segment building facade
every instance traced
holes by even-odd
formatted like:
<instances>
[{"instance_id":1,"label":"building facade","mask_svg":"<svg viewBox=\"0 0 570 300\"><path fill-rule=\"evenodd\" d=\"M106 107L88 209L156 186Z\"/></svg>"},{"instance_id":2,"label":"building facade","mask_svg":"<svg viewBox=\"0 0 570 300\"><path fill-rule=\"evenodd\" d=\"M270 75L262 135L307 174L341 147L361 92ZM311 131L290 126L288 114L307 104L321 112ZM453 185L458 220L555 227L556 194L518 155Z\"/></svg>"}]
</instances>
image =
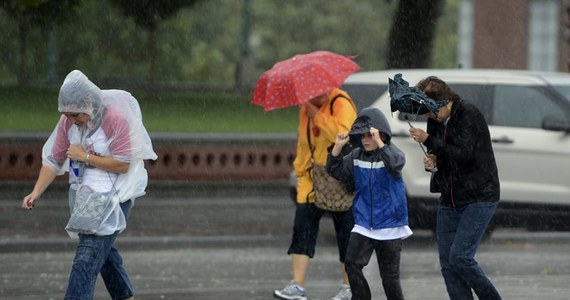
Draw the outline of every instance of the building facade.
<instances>
[{"instance_id":1,"label":"building facade","mask_svg":"<svg viewBox=\"0 0 570 300\"><path fill-rule=\"evenodd\" d=\"M458 23L458 65L464 68L494 68L540 70L545 71L569 71L570 58L568 17L570 0L460 0L460 5Z\"/></svg>"}]
</instances>

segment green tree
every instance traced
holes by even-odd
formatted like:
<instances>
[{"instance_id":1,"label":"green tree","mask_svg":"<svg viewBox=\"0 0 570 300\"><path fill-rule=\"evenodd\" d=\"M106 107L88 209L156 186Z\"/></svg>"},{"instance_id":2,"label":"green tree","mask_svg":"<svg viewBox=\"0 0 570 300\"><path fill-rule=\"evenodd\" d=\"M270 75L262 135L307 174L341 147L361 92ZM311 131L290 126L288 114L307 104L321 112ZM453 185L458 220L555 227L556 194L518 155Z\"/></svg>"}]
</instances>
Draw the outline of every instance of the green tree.
<instances>
[{"instance_id":1,"label":"green tree","mask_svg":"<svg viewBox=\"0 0 570 300\"><path fill-rule=\"evenodd\" d=\"M180 26L185 26L182 32L186 39L178 42L179 47L186 47L188 51L181 62L184 66L184 77L196 82L206 83L210 85L232 87L235 82L236 67L240 60L242 35L242 1L228 0L211 0L198 3L190 10L184 12L184 18L179 19ZM185 43L190 45L180 45Z\"/></svg>"},{"instance_id":2,"label":"green tree","mask_svg":"<svg viewBox=\"0 0 570 300\"><path fill-rule=\"evenodd\" d=\"M157 97L157 86L156 82L157 66L156 33L157 28L160 22L175 15L178 11L184 7L189 7L199 0L165 0L161 1L149 0L112 0L118 6L123 14L133 18L136 24L147 31L147 47L150 63L148 80L149 82L149 90L153 97Z\"/></svg>"},{"instance_id":3,"label":"green tree","mask_svg":"<svg viewBox=\"0 0 570 300\"><path fill-rule=\"evenodd\" d=\"M253 55L259 68L258 73L271 68L274 63L300 53L305 53L317 50L329 50L340 54L361 55L356 61L364 70L374 70L384 68L387 36L395 5L391 2L371 0L353 1L338 1L320 0L308 1L300 0L278 1L252 0L253 19L252 32L253 43L252 48Z\"/></svg>"},{"instance_id":4,"label":"green tree","mask_svg":"<svg viewBox=\"0 0 570 300\"><path fill-rule=\"evenodd\" d=\"M399 1L354 0L291 0L283 1L249 0L250 28L244 28L245 0L212 0L196 2L191 9L181 9L156 24L156 58L152 59L155 71L151 72L148 44L148 31L136 23L134 17L128 17L111 2L119 0L76 0L78 4L74 14L63 13L65 21L55 25L30 26L26 41L34 47L28 47L25 56L20 54L18 22L4 9L0 9L0 72L0 79L3 83L16 81L20 61L27 62L27 77L34 82L43 81L49 72L49 44L46 38L49 28L54 28L57 51L56 74L59 80L72 69L81 69L104 88L122 87L132 89L147 87L151 75L166 88L171 86L189 89L230 89L236 84L236 69L242 61L244 51L250 56L253 81L278 61L294 55L323 49L345 54L362 54L356 60L364 71L386 69L388 65L389 33ZM449 68L456 66L457 14L458 0L444 0L445 8L435 30L432 55L433 67ZM8 2L17 5L18 1L0 0L3 8ZM246 93L251 91L244 87Z\"/></svg>"},{"instance_id":5,"label":"green tree","mask_svg":"<svg viewBox=\"0 0 570 300\"><path fill-rule=\"evenodd\" d=\"M458 20L458 9L460 0L446 0L444 9L442 15L438 21L432 53L432 66L435 68L458 68L457 62Z\"/></svg>"},{"instance_id":6,"label":"green tree","mask_svg":"<svg viewBox=\"0 0 570 300\"><path fill-rule=\"evenodd\" d=\"M389 49L387 59L387 68L426 68L431 66L431 58L437 25L437 22L441 16L445 0L426 0L422 1L412 0L400 0L392 24L388 41L389 45Z\"/></svg>"},{"instance_id":7,"label":"green tree","mask_svg":"<svg viewBox=\"0 0 570 300\"><path fill-rule=\"evenodd\" d=\"M75 8L79 1L77 0L2 0L1 6L9 16L10 16L18 23L19 51L19 59L17 77L19 85L26 85L29 81L30 77L27 66L28 53L28 34L32 28L44 28L49 32L57 22L63 22L73 13Z\"/></svg>"}]
</instances>

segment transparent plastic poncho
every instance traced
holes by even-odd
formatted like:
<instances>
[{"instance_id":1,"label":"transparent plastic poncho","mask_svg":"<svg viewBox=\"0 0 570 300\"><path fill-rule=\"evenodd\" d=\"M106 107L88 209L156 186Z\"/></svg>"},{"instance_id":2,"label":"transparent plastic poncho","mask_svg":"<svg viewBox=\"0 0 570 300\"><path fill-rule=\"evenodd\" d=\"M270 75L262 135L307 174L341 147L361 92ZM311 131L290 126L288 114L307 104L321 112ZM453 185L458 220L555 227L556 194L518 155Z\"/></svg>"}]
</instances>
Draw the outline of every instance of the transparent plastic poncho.
<instances>
[{"instance_id":1,"label":"transparent plastic poncho","mask_svg":"<svg viewBox=\"0 0 570 300\"><path fill-rule=\"evenodd\" d=\"M68 233L74 238L79 233L106 235L123 230L127 225L120 208L120 203L137 198L145 194L148 178L143 160L150 159L154 160L158 157L153 150L150 138L143 124L141 111L138 102L130 93L120 90L101 90L79 71L75 70L68 74L61 87L58 99L58 112L71 114L82 113L89 115L89 122L84 127L73 124L63 113L43 148L42 163L51 168L60 176L69 170L70 194L70 208L73 220L74 209L79 207L76 202L88 199L109 200L104 208L100 207L95 209L102 221L101 226L92 230L85 231L67 226ZM100 156L112 156L115 160L129 163L128 173L116 174L86 165L83 161L68 161L67 150L71 144L81 144L88 153ZM95 213L93 209L86 215L90 218Z\"/></svg>"}]
</instances>

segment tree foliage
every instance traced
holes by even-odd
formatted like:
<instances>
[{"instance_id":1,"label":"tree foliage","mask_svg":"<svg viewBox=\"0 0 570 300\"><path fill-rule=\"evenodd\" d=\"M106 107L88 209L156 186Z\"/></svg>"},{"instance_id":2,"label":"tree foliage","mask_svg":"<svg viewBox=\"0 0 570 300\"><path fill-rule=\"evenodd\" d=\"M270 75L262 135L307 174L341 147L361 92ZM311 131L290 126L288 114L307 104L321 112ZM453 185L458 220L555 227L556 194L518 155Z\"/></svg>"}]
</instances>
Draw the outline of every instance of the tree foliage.
<instances>
[{"instance_id":1,"label":"tree foliage","mask_svg":"<svg viewBox=\"0 0 570 300\"><path fill-rule=\"evenodd\" d=\"M248 43L253 66L254 76L258 76L277 62L297 54L323 49L345 54L362 54L357 60L363 71L386 69L392 60L388 60L390 30L400 1L354 0L291 0L283 1L249 0L251 19L250 37L244 40L242 28L244 18L243 1L227 0L197 1L191 8L181 7L175 12L167 10L146 17L150 20L154 20L156 44L156 81L163 86L230 88L234 85L236 65L240 60L244 43ZM147 25L139 25L132 13L125 15L122 9L113 2L148 3L154 2L168 5L167 1L76 0L75 13L70 14L66 11L61 14L66 22L56 23L53 28L57 49L57 77L60 81L71 69L81 69L104 87L126 87L129 83L139 87L148 83L150 66ZM30 78L35 82L44 82L48 73L49 45L46 41L47 25L30 26L28 40L33 45L25 55L20 54L17 23L4 8L0 13L0 41L0 83L14 80L20 56L28 63ZM438 67L451 67L455 66L456 20L457 0L440 0L446 4L439 22L435 28L431 66ZM5 0L1 3L19 3L15 0ZM72 0L49 0L58 3ZM42 2L48 0L28 0Z\"/></svg>"},{"instance_id":2,"label":"tree foliage","mask_svg":"<svg viewBox=\"0 0 570 300\"><path fill-rule=\"evenodd\" d=\"M20 55L19 55L17 75L19 85L24 85L28 83L29 77L28 62L28 34L32 28L42 28L51 30L55 24L64 22L73 12L79 1L77 0L2 0L1 5L2 9L17 22Z\"/></svg>"},{"instance_id":3,"label":"tree foliage","mask_svg":"<svg viewBox=\"0 0 570 300\"><path fill-rule=\"evenodd\" d=\"M112 0L113 3L118 6L123 14L133 18L136 24L147 31L147 47L150 64L148 72L148 88L153 98L157 98L157 85L156 81L157 67L156 30L160 22L175 15L178 11L184 7L192 5L199 0L164 0L160 1L150 0Z\"/></svg>"},{"instance_id":4,"label":"tree foliage","mask_svg":"<svg viewBox=\"0 0 570 300\"><path fill-rule=\"evenodd\" d=\"M393 20L389 38L389 50L387 58L387 68L426 68L431 66L432 53L437 23L443 11L444 0L426 0L422 1L410 0L400 0Z\"/></svg>"},{"instance_id":5,"label":"tree foliage","mask_svg":"<svg viewBox=\"0 0 570 300\"><path fill-rule=\"evenodd\" d=\"M365 69L371 70L384 68L384 60L381 55L386 51L387 29L390 25L394 4L386 1L333 1L323 0L305 1L301 0L279 1L270 1L258 0L253 7L254 23L253 27L255 44L253 49L258 65L264 69L270 68L276 61L290 57L296 54L325 49L344 54L362 54L357 61Z\"/></svg>"},{"instance_id":6,"label":"tree foliage","mask_svg":"<svg viewBox=\"0 0 570 300\"><path fill-rule=\"evenodd\" d=\"M79 0L3 0L0 2L2 8L12 17L18 22L24 22L31 26L49 26L56 22L64 22L68 16L73 13L73 9L79 2Z\"/></svg>"},{"instance_id":7,"label":"tree foliage","mask_svg":"<svg viewBox=\"0 0 570 300\"><path fill-rule=\"evenodd\" d=\"M198 0L163 0L159 1L153 0L111 0L120 9L123 15L132 17L137 25L149 31L155 31L159 23L164 20L175 15L180 9L193 5Z\"/></svg>"}]
</instances>

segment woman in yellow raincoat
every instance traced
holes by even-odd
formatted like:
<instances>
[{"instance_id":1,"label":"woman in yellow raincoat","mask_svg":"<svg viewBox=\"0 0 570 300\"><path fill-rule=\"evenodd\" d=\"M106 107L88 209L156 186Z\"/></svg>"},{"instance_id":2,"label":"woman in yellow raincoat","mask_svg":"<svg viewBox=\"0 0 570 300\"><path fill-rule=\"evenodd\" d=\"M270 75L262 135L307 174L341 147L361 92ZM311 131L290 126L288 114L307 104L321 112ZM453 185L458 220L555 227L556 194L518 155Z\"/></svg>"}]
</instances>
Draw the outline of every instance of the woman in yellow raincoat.
<instances>
[{"instance_id":1,"label":"woman in yellow raincoat","mask_svg":"<svg viewBox=\"0 0 570 300\"><path fill-rule=\"evenodd\" d=\"M357 116L357 110L350 96L342 90L336 88L312 99L301 106L299 116L297 155L294 161L294 170L297 177L297 200L292 242L287 253L292 256L292 269L293 279L283 290L275 290L274 295L282 299L306 299L305 287L305 280L310 258L314 256L320 221L325 211L315 206L314 201L315 197L310 172L313 162L318 165L325 166L326 162L328 147L335 143L337 134L341 132L348 132ZM340 291L331 299L350 299L351 293L344 267L344 259L351 230L354 224L352 213L350 210L342 212L330 212L334 223L342 271L342 285Z\"/></svg>"}]
</instances>

